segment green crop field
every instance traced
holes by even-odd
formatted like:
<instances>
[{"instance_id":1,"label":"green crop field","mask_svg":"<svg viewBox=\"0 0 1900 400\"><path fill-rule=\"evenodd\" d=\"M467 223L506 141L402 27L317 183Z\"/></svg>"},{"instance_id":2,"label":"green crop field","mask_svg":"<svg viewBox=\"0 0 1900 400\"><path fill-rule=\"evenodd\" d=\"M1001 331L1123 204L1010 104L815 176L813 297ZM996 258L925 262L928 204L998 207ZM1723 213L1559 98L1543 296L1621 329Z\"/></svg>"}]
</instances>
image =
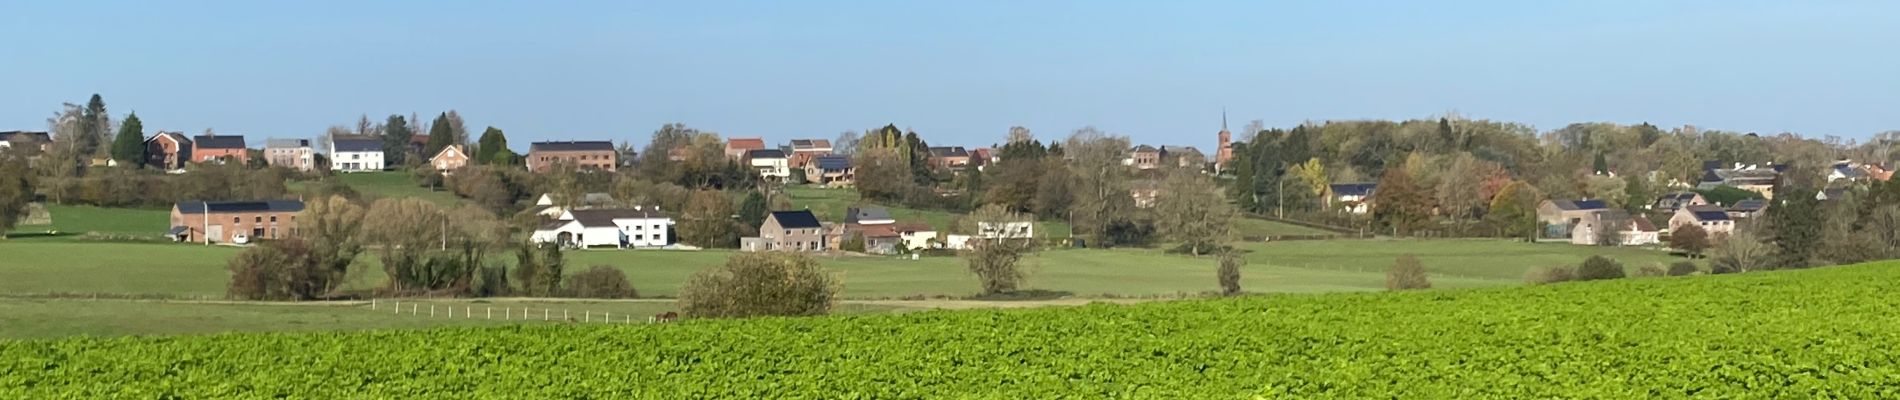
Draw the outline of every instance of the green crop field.
<instances>
[{"instance_id":1,"label":"green crop field","mask_svg":"<svg viewBox=\"0 0 1900 400\"><path fill-rule=\"evenodd\" d=\"M1298 236L1319 235L1333 235L1337 233L1329 231L1263 219L1242 217L1234 219L1233 228L1236 236L1247 237L1272 237L1292 235Z\"/></svg>"},{"instance_id":2,"label":"green crop field","mask_svg":"<svg viewBox=\"0 0 1900 400\"><path fill-rule=\"evenodd\" d=\"M18 226L9 233L13 235L29 237L43 235L49 231L58 231L60 235L79 235L87 233L96 233L114 235L153 237L162 238L170 225L170 209L105 208L89 206L74 206L50 204L46 206L53 220L51 225L28 225Z\"/></svg>"},{"instance_id":3,"label":"green crop field","mask_svg":"<svg viewBox=\"0 0 1900 400\"><path fill-rule=\"evenodd\" d=\"M45 341L0 341L0 398L181 398L236 397L357 398L1372 398L1900 398L1900 361L1888 345L1899 341L1900 261L1864 265L1738 275L1647 278L1512 288L1365 294L1275 295L1230 299L1022 310L938 311L898 315L703 321L666 325L543 325L338 333L289 333L107 339L74 338Z\"/></svg>"}]
</instances>

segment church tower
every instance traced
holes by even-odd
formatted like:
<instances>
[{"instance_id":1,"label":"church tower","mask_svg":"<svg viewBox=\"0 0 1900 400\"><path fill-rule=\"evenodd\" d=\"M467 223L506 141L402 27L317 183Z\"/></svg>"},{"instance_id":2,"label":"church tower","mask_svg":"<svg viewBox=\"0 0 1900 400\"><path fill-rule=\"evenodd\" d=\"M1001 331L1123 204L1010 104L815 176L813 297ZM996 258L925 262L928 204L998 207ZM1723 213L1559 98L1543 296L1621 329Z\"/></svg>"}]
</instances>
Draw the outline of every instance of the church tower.
<instances>
[{"instance_id":1,"label":"church tower","mask_svg":"<svg viewBox=\"0 0 1900 400\"><path fill-rule=\"evenodd\" d=\"M1226 112L1223 109L1222 118L1222 127L1218 134L1218 144L1215 165L1215 171L1217 174L1226 170L1233 156L1232 151L1232 135L1228 128Z\"/></svg>"}]
</instances>

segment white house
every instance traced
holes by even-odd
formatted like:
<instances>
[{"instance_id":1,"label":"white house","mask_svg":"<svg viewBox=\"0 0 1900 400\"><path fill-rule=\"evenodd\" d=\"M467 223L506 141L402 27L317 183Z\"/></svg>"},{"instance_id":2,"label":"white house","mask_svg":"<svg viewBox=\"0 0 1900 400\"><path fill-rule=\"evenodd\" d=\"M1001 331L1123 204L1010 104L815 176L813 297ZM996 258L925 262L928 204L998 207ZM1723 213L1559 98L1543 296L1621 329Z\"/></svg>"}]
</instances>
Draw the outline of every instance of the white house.
<instances>
[{"instance_id":1,"label":"white house","mask_svg":"<svg viewBox=\"0 0 1900 400\"><path fill-rule=\"evenodd\" d=\"M1340 210L1354 214L1365 214L1369 212L1369 200L1376 187L1376 183L1343 183L1330 185L1331 195L1326 198L1327 208Z\"/></svg>"},{"instance_id":2,"label":"white house","mask_svg":"<svg viewBox=\"0 0 1900 400\"><path fill-rule=\"evenodd\" d=\"M559 217L568 211L568 209L557 205L550 193L539 196L532 210L538 215L553 218ZM575 209L586 209L612 206L618 202L608 193L584 193Z\"/></svg>"},{"instance_id":3,"label":"white house","mask_svg":"<svg viewBox=\"0 0 1900 400\"><path fill-rule=\"evenodd\" d=\"M914 250L923 249L928 249L932 247L931 241L936 239L939 236L935 229L926 224L920 223L910 223L909 222L895 224L894 229L899 235L901 241L904 247Z\"/></svg>"},{"instance_id":4,"label":"white house","mask_svg":"<svg viewBox=\"0 0 1900 400\"><path fill-rule=\"evenodd\" d=\"M1597 229L1604 228L1617 230L1617 236L1622 246L1638 246L1660 243L1658 229L1645 218L1632 216L1620 210L1602 210L1592 214L1577 224L1570 239L1572 244L1587 245L1600 245Z\"/></svg>"},{"instance_id":5,"label":"white house","mask_svg":"<svg viewBox=\"0 0 1900 400\"><path fill-rule=\"evenodd\" d=\"M775 149L757 149L748 151L745 155L750 165L760 176L769 180L783 180L790 176L789 160L784 151Z\"/></svg>"},{"instance_id":6,"label":"white house","mask_svg":"<svg viewBox=\"0 0 1900 400\"><path fill-rule=\"evenodd\" d=\"M1029 239L1034 237L1034 223L1029 221L1019 221L1002 223L978 222L978 232L972 236L982 239Z\"/></svg>"},{"instance_id":7,"label":"white house","mask_svg":"<svg viewBox=\"0 0 1900 400\"><path fill-rule=\"evenodd\" d=\"M333 138L331 144L330 164L333 171L346 172L363 172L382 171L385 167L381 140L376 138Z\"/></svg>"},{"instance_id":8,"label":"white house","mask_svg":"<svg viewBox=\"0 0 1900 400\"><path fill-rule=\"evenodd\" d=\"M530 236L533 243L558 243L563 245L583 248L611 246L617 248L650 248L667 246L670 241L669 231L674 222L661 210L636 208L632 209L609 209L571 210L563 212L557 220L538 229Z\"/></svg>"}]
</instances>

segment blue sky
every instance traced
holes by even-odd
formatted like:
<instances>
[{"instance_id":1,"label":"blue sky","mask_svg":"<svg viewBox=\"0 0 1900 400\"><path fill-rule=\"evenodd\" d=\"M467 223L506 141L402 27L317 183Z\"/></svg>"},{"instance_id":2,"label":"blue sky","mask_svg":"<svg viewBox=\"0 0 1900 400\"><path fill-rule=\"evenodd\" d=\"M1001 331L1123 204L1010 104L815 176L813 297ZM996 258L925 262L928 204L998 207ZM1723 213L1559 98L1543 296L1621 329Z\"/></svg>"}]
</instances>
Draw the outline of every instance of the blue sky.
<instances>
[{"instance_id":1,"label":"blue sky","mask_svg":"<svg viewBox=\"0 0 1900 400\"><path fill-rule=\"evenodd\" d=\"M1900 127L1900 2L1635 1L1291 2L951 1L647 2L519 1L265 1L85 2L0 0L0 130L39 129L60 104L101 92L116 117L136 109L149 130L216 131L258 137L315 137L331 124L351 124L358 116L461 111L472 130L491 125L505 129L518 148L533 140L608 139L642 144L658 125L676 121L729 136L821 137L893 123L916 130L935 144L982 145L1000 141L1012 125L1029 126L1039 137L1056 138L1087 124L1146 143L1211 146L1225 107L1235 128L1254 118L1283 127L1309 120L1426 117L1454 112L1471 117L1521 121L1546 130L1585 120L1861 138Z\"/></svg>"}]
</instances>

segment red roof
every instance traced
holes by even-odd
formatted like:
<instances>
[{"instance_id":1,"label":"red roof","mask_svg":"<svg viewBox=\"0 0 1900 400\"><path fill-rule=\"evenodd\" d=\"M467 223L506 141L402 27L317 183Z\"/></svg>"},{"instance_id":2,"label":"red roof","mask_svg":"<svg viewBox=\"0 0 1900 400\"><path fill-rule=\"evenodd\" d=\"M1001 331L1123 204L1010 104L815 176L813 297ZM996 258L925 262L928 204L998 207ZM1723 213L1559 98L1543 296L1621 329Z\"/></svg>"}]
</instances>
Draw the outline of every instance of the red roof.
<instances>
[{"instance_id":1,"label":"red roof","mask_svg":"<svg viewBox=\"0 0 1900 400\"><path fill-rule=\"evenodd\" d=\"M762 138L732 138L728 140L727 147L728 150L756 150L765 148L765 143Z\"/></svg>"},{"instance_id":2,"label":"red roof","mask_svg":"<svg viewBox=\"0 0 1900 400\"><path fill-rule=\"evenodd\" d=\"M889 224L881 224L877 225L860 225L860 231L863 236L867 238L881 238L896 237L900 236L894 226Z\"/></svg>"}]
</instances>

